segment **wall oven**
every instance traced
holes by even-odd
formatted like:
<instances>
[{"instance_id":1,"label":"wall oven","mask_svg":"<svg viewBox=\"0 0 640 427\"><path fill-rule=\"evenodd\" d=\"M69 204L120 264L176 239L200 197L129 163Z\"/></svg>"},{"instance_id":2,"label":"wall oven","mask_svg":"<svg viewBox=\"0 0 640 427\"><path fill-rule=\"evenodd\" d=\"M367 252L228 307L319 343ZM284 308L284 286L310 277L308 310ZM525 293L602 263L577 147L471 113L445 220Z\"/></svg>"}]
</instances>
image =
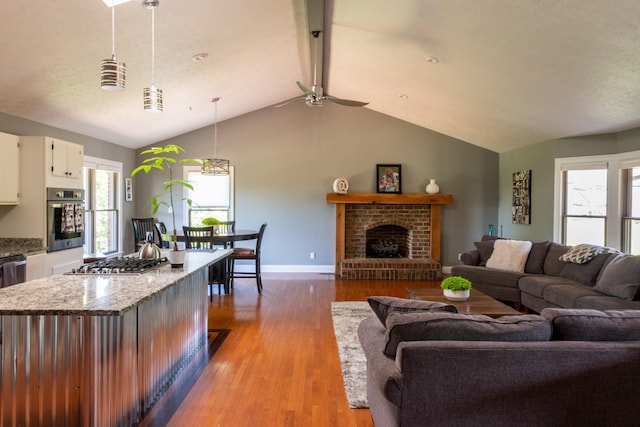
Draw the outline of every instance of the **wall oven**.
<instances>
[{"instance_id":1,"label":"wall oven","mask_svg":"<svg viewBox=\"0 0 640 427\"><path fill-rule=\"evenodd\" d=\"M84 245L85 232L84 231L84 189L47 188L47 250L50 252L80 247Z\"/></svg>"}]
</instances>

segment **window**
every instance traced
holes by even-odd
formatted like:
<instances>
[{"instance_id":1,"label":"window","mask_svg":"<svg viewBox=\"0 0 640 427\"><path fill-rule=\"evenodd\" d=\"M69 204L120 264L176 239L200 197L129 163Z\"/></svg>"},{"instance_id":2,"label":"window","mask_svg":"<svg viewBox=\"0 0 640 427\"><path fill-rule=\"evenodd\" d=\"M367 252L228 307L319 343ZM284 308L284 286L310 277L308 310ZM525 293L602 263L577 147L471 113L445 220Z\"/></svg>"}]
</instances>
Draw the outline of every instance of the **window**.
<instances>
[{"instance_id":1,"label":"window","mask_svg":"<svg viewBox=\"0 0 640 427\"><path fill-rule=\"evenodd\" d=\"M105 160L85 157L84 174L85 202L85 241L84 250L85 254L109 254L121 251L121 244L120 195L122 164Z\"/></svg>"},{"instance_id":2,"label":"window","mask_svg":"<svg viewBox=\"0 0 640 427\"><path fill-rule=\"evenodd\" d=\"M582 243L588 243L604 245L606 234L607 200L607 168L590 168L577 170L564 170L563 175L564 198L563 229L563 244L572 245Z\"/></svg>"},{"instance_id":3,"label":"window","mask_svg":"<svg viewBox=\"0 0 640 427\"><path fill-rule=\"evenodd\" d=\"M184 166L184 179L194 186L193 191L188 190L186 197L192 199L192 207L185 203L185 216L188 220L189 226L201 226L203 218L210 217L214 217L221 221L229 221L234 220L234 166L230 167L230 175L202 175L199 167L189 166Z\"/></svg>"},{"instance_id":4,"label":"window","mask_svg":"<svg viewBox=\"0 0 640 427\"><path fill-rule=\"evenodd\" d=\"M628 168L623 170L623 189L625 197L623 223L623 250L628 253L635 254L640 254L640 167L637 166Z\"/></svg>"}]
</instances>

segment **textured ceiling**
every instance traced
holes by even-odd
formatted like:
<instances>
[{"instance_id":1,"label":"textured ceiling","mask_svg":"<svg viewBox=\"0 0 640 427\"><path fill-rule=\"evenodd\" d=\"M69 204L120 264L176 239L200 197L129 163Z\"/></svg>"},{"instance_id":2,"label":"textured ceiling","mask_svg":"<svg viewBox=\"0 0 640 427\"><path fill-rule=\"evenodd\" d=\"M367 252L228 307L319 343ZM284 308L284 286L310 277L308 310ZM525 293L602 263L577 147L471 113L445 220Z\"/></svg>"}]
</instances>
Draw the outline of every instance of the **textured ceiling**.
<instances>
[{"instance_id":1,"label":"textured ceiling","mask_svg":"<svg viewBox=\"0 0 640 427\"><path fill-rule=\"evenodd\" d=\"M332 96L369 102L368 108L498 152L553 138L624 130L640 126L640 4L635 0L597 1L571 0L327 0L324 55L324 90ZM155 114L142 111L142 89L151 84L150 11L141 7L141 0L116 6L116 56L127 64L127 88L119 94L99 89L100 60L111 57L111 10L100 0L23 1L3 0L0 4L0 111L60 128L135 148L206 126L213 122L212 96L222 97L217 109L220 121L279 103L301 94L295 81L311 85L309 38L303 0L245 0L238 2L215 0L161 0L156 13L156 85L164 91L164 113ZM193 62L193 54L209 53L205 61ZM438 64L427 61L427 57L438 57Z\"/></svg>"}]
</instances>

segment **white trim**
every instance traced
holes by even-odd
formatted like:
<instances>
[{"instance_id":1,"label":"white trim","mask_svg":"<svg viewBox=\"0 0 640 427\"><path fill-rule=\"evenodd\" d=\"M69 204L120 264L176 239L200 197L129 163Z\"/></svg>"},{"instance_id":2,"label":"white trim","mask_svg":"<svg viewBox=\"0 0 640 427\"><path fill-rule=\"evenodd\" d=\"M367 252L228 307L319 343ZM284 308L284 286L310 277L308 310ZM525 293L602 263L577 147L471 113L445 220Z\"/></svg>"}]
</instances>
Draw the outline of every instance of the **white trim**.
<instances>
[{"instance_id":1,"label":"white trim","mask_svg":"<svg viewBox=\"0 0 640 427\"><path fill-rule=\"evenodd\" d=\"M299 273L335 273L335 265L261 265L261 273L271 273L275 272L280 273L294 272ZM245 265L237 265L234 270L241 272L249 272L254 271L252 263Z\"/></svg>"}]
</instances>

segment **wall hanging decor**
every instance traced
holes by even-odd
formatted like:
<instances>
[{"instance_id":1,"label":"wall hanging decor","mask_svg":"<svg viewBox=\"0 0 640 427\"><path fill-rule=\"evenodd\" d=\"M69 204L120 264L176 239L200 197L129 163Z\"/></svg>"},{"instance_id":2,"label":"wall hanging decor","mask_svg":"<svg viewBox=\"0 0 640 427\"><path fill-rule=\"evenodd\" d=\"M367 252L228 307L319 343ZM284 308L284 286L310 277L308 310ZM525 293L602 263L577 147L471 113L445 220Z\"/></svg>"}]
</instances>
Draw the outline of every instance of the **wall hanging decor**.
<instances>
[{"instance_id":1,"label":"wall hanging decor","mask_svg":"<svg viewBox=\"0 0 640 427\"><path fill-rule=\"evenodd\" d=\"M531 218L530 213L531 207L531 170L526 170L512 173L513 184L512 191L512 223L517 224L531 224Z\"/></svg>"},{"instance_id":2,"label":"wall hanging decor","mask_svg":"<svg viewBox=\"0 0 640 427\"><path fill-rule=\"evenodd\" d=\"M377 193L392 193L401 194L401 165L397 164L379 164L376 166L377 188Z\"/></svg>"}]
</instances>

